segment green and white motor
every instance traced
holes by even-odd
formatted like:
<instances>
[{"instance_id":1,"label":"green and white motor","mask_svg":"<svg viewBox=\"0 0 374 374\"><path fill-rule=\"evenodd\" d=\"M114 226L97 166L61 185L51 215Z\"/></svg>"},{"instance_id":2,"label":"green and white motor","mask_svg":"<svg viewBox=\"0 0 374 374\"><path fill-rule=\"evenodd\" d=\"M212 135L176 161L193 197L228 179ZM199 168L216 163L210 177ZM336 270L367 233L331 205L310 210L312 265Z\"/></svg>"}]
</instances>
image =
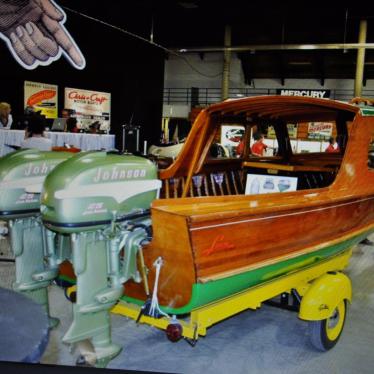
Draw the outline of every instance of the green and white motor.
<instances>
[{"instance_id":1,"label":"green and white motor","mask_svg":"<svg viewBox=\"0 0 374 374\"><path fill-rule=\"evenodd\" d=\"M151 233L150 206L152 201L158 196L162 181L157 179L157 166L147 159L130 155L121 155L102 152L88 152L74 157L56 167L47 177L44 184L41 201L42 220L48 229L58 233L69 234L71 238L72 261L77 283L76 301L73 306L73 322L62 340L67 343L78 343L82 354L81 361L97 366L104 366L121 351L121 347L112 343L109 311L123 293L123 284L130 279L140 283L142 281L141 270L137 266L137 258L142 256L142 246L149 241ZM91 349L87 350L87 340Z\"/></svg>"},{"instance_id":2,"label":"green and white motor","mask_svg":"<svg viewBox=\"0 0 374 374\"><path fill-rule=\"evenodd\" d=\"M61 252L51 252L46 243L47 237L55 234L46 230L43 225L40 218L40 196L42 185L47 174L57 165L72 156L72 153L62 152L41 151L33 149L27 149L14 152L0 158L0 219L8 222L11 248L15 256L16 278L13 288L29 297L39 304L43 305L49 316L48 294L47 287L58 274L59 257L69 256L62 235L53 246ZM57 323L56 319L49 318L51 327Z\"/></svg>"}]
</instances>

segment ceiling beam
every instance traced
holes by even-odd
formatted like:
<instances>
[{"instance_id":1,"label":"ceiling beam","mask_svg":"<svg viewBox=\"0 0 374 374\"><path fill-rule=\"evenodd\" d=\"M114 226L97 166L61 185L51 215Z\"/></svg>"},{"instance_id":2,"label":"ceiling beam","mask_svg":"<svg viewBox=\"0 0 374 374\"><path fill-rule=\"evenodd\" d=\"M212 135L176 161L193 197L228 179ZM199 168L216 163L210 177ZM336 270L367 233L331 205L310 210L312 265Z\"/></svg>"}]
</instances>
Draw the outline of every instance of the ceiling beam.
<instances>
[{"instance_id":1,"label":"ceiling beam","mask_svg":"<svg viewBox=\"0 0 374 374\"><path fill-rule=\"evenodd\" d=\"M331 43L329 44L280 44L258 45L249 45L226 47L208 47L188 48L170 49L176 53L186 53L209 52L223 52L225 51L238 52L253 51L251 52L260 51L285 50L337 50L341 49L343 50L364 48L369 49L374 49L374 43Z\"/></svg>"}]
</instances>

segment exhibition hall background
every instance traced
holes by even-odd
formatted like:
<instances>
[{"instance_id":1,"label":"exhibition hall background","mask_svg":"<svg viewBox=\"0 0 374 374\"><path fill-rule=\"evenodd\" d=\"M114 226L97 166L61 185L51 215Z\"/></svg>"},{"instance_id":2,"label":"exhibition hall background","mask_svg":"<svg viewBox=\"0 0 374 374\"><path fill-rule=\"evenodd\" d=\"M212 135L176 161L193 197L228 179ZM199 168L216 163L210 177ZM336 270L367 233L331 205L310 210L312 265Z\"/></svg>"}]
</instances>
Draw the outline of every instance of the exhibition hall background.
<instances>
[{"instance_id":1,"label":"exhibition hall background","mask_svg":"<svg viewBox=\"0 0 374 374\"><path fill-rule=\"evenodd\" d=\"M122 125L130 122L134 125L141 125L140 133L141 141L147 140L149 144L154 144L159 140L162 114L162 101L164 74L164 51L144 41L137 39L109 26L65 9L65 5L78 11L98 18L124 29L128 28L132 31L148 39L151 28L151 20L147 17L141 15L134 17L134 13L128 15L124 13L122 2L113 0L107 0L101 4L87 0L76 2L57 0L58 5L63 8L67 16L65 26L81 50L86 60L86 67L82 70L77 70L63 57L48 66L40 66L33 70L26 70L18 64L9 51L4 42L0 41L0 73L1 89L0 100L11 103L13 116L22 115L24 107L24 80L58 85L58 110L60 114L64 106L64 88L68 87L107 92L111 93L111 133L116 135L116 147L121 149L122 139ZM118 15L118 23L115 16Z\"/></svg>"}]
</instances>

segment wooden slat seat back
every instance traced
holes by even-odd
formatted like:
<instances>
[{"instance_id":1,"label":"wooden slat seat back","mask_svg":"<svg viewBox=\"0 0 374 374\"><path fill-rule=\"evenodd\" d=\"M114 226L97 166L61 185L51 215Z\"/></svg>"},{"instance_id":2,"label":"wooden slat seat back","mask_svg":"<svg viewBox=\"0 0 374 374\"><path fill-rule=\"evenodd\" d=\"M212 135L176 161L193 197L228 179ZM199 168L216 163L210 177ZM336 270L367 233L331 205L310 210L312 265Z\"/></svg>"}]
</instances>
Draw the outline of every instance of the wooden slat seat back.
<instances>
[{"instance_id":1,"label":"wooden slat seat back","mask_svg":"<svg viewBox=\"0 0 374 374\"><path fill-rule=\"evenodd\" d=\"M186 197L214 196L229 195L236 195L244 193L243 178L243 173L240 164L237 160L218 160L209 160L192 178ZM182 192L185 187L187 176L172 177L162 180L161 198L178 198L182 196Z\"/></svg>"},{"instance_id":2,"label":"wooden slat seat back","mask_svg":"<svg viewBox=\"0 0 374 374\"><path fill-rule=\"evenodd\" d=\"M214 196L227 195L236 195L244 193L242 178L242 170L232 170L230 171L219 171L215 172L198 174L193 176L187 195L187 197ZM163 198L178 198L182 196L182 192L185 186L187 176L171 178L162 180L162 187L160 197Z\"/></svg>"}]
</instances>

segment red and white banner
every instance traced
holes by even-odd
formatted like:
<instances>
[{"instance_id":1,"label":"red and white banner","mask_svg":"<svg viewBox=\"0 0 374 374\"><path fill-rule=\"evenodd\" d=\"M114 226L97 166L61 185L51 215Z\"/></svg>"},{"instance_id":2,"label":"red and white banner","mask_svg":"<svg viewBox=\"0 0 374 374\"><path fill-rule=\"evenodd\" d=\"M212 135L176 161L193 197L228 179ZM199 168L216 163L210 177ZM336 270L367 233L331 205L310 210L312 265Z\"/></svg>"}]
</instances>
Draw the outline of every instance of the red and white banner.
<instances>
[{"instance_id":1,"label":"red and white banner","mask_svg":"<svg viewBox=\"0 0 374 374\"><path fill-rule=\"evenodd\" d=\"M308 125L308 138L313 139L326 139L330 137L331 137L333 128L333 123L327 122L310 122Z\"/></svg>"},{"instance_id":2,"label":"red and white banner","mask_svg":"<svg viewBox=\"0 0 374 374\"><path fill-rule=\"evenodd\" d=\"M82 128L87 128L92 122L99 121L101 124L100 129L109 131L110 127L111 93L86 90L74 88L65 88L65 104L64 108L74 110L77 118Z\"/></svg>"}]
</instances>

